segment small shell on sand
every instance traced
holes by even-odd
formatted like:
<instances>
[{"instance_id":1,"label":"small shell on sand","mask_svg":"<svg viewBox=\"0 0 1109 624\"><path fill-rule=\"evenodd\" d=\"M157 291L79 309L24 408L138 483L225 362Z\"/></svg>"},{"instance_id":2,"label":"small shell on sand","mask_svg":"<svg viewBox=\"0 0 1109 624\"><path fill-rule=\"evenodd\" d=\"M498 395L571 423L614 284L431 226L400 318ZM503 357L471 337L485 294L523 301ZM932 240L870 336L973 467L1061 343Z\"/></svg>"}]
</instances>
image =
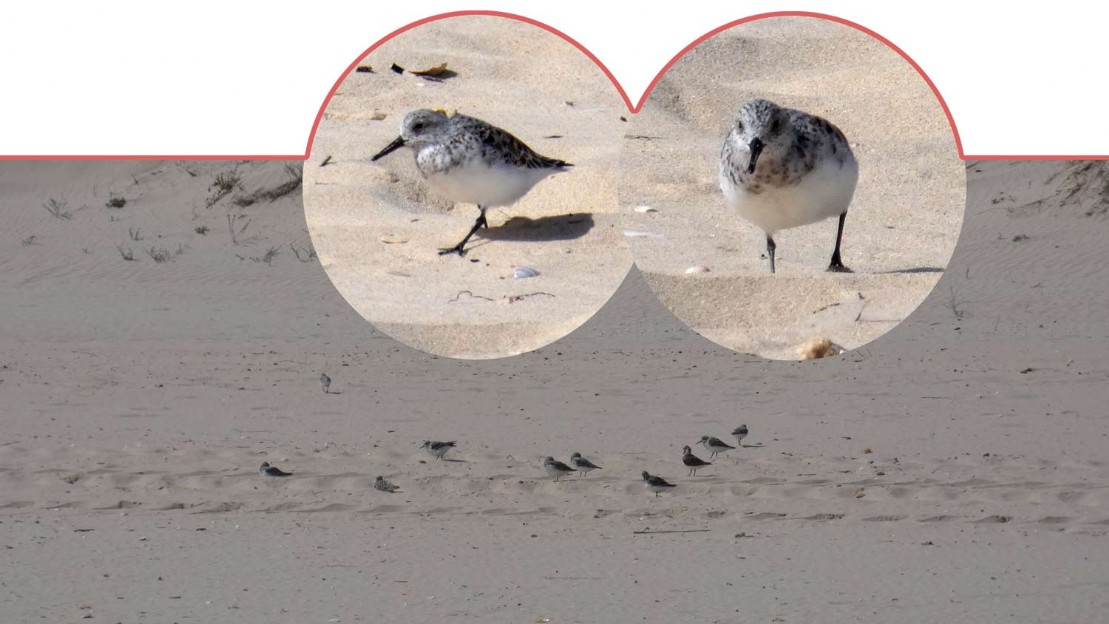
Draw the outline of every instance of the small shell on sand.
<instances>
[{"instance_id":1,"label":"small shell on sand","mask_svg":"<svg viewBox=\"0 0 1109 624\"><path fill-rule=\"evenodd\" d=\"M529 267L524 266L514 267L514 277L518 279L531 278L539 275L538 271Z\"/></svg>"},{"instance_id":2,"label":"small shell on sand","mask_svg":"<svg viewBox=\"0 0 1109 624\"><path fill-rule=\"evenodd\" d=\"M634 208L634 211L638 213L652 213L657 212L657 209L649 206L642 205Z\"/></svg>"},{"instance_id":3,"label":"small shell on sand","mask_svg":"<svg viewBox=\"0 0 1109 624\"><path fill-rule=\"evenodd\" d=\"M703 266L700 265L687 268L685 271L686 274L691 274L706 273L710 272L710 268Z\"/></svg>"},{"instance_id":4,"label":"small shell on sand","mask_svg":"<svg viewBox=\"0 0 1109 624\"><path fill-rule=\"evenodd\" d=\"M380 237L380 241L387 244L402 244L408 242L409 239L404 237L388 234Z\"/></svg>"},{"instance_id":5,"label":"small shell on sand","mask_svg":"<svg viewBox=\"0 0 1109 624\"><path fill-rule=\"evenodd\" d=\"M832 356L839 355L847 351L845 348L835 343L828 338L818 338L810 341L797 348L797 353L801 360L808 360L819 359Z\"/></svg>"},{"instance_id":6,"label":"small shell on sand","mask_svg":"<svg viewBox=\"0 0 1109 624\"><path fill-rule=\"evenodd\" d=\"M623 230L623 236L631 238L662 238L661 235L652 233L633 230Z\"/></svg>"}]
</instances>

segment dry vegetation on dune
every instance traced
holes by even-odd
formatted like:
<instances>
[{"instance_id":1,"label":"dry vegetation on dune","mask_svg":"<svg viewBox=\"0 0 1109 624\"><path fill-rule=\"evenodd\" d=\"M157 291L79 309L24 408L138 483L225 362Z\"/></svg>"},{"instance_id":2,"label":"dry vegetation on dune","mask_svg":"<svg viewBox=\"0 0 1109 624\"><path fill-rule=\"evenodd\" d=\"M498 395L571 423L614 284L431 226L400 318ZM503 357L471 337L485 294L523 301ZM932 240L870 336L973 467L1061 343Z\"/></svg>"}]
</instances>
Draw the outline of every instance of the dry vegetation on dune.
<instances>
[{"instance_id":1,"label":"dry vegetation on dune","mask_svg":"<svg viewBox=\"0 0 1109 624\"><path fill-rule=\"evenodd\" d=\"M286 249L301 263L313 262L317 257L303 222L301 197L302 169L301 161L245 161L236 163L183 161L137 163L134 173L93 183L91 188L68 188L65 176L60 177L50 197L40 201L41 207L56 225L28 217L17 224L22 230L19 240L22 246L40 249L44 253L60 253L56 246L65 237L46 234L46 228L67 226L85 231L82 255L100 258L102 245L92 241L114 240L110 247L119 259L140 264L178 264L191 256L193 263L204 264L227 257L274 267ZM221 229L227 236L210 236Z\"/></svg>"},{"instance_id":2,"label":"dry vegetation on dune","mask_svg":"<svg viewBox=\"0 0 1109 624\"><path fill-rule=\"evenodd\" d=\"M1035 187L1030 197L1025 196L1018 202L1014 193L1024 189L1015 187L998 191L990 200L991 206L1003 206L1010 215L1026 216L1041 210L1048 210L1070 215L1077 208L1082 215L1089 217L1109 215L1109 162L1100 160L1081 161L1062 161L1048 164L1056 170L1044 180L1025 180L1022 186ZM967 172L981 172L985 163L981 161L967 161ZM1006 165L1011 168L1022 166L1020 161L1012 161Z\"/></svg>"}]
</instances>

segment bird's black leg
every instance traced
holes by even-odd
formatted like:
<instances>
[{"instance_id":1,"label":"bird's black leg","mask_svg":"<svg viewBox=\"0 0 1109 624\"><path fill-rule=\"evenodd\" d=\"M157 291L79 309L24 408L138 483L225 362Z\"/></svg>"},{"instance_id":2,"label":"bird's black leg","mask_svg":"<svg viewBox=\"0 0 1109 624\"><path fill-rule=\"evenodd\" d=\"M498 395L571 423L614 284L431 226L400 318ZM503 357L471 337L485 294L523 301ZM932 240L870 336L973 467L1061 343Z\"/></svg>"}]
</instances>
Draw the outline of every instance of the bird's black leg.
<instances>
[{"instance_id":1,"label":"bird's black leg","mask_svg":"<svg viewBox=\"0 0 1109 624\"><path fill-rule=\"evenodd\" d=\"M827 271L831 272L852 273L851 269L845 266L841 261L840 248L846 215L846 211L839 216L839 218L836 241L834 251Z\"/></svg>"},{"instance_id":2,"label":"bird's black leg","mask_svg":"<svg viewBox=\"0 0 1109 624\"><path fill-rule=\"evenodd\" d=\"M456 253L460 256L465 256L464 246L476 231L482 227L489 227L485 215L485 207L479 206L480 213L475 223L466 236L455 247L439 249L439 255L444 255Z\"/></svg>"},{"instance_id":3,"label":"bird's black leg","mask_svg":"<svg viewBox=\"0 0 1109 624\"><path fill-rule=\"evenodd\" d=\"M767 234L766 238L767 244L767 251L770 263L770 271L772 274L775 273L775 256L776 244L771 235Z\"/></svg>"}]
</instances>

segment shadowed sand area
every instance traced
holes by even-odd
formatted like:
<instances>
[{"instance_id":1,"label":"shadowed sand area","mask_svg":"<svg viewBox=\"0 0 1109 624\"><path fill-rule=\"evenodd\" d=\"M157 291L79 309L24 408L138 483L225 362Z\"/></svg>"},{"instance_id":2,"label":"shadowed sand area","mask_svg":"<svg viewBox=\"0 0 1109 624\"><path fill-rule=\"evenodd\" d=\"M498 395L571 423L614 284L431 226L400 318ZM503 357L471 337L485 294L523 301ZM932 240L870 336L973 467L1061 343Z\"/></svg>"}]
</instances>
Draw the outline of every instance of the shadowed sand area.
<instances>
[{"instance_id":1,"label":"shadowed sand area","mask_svg":"<svg viewBox=\"0 0 1109 624\"><path fill-rule=\"evenodd\" d=\"M655 87L641 112L631 120L624 142L619 202L626 229L639 234L630 238L637 266L668 309L700 334L730 349L776 359L798 359L796 347L814 338L827 337L851 350L888 332L912 312L936 284L954 249L964 212L966 178L951 128L940 104L919 74L898 54L871 36L847 26L817 18L775 17L742 24L714 36L679 59ZM859 181L846 221L842 250L844 262L855 274L826 274L836 235L836 218L776 233L778 274L769 274L765 234L726 207L717 176L721 144L742 102L757 96L828 119L843 131L860 166ZM655 212L635 212L637 206L650 206ZM705 267L708 272L686 273L692 267Z\"/></svg>"},{"instance_id":2,"label":"shadowed sand area","mask_svg":"<svg viewBox=\"0 0 1109 624\"><path fill-rule=\"evenodd\" d=\"M621 135L628 112L611 82L596 65L570 43L535 26L499 17L467 16L437 20L396 36L359 61L373 72L352 72L340 85L324 112L305 171L306 218L325 271L345 299L377 328L407 344L430 353L468 359L494 358L524 352L549 344L582 324L609 299L631 267L631 255L617 225L616 186ZM455 245L480 214L473 204L452 204L427 186L416 169L411 149L403 148L371 164L371 158L396 138L403 115L421 107L471 115L510 132L540 154L574 163L571 170L545 178L514 205L488 210L489 228L480 230L468 244L465 258L438 255L438 249ZM392 64L416 71L447 63L450 73L437 79L390 72ZM515 267L533 268L538 277L514 279Z\"/></svg>"}]
</instances>

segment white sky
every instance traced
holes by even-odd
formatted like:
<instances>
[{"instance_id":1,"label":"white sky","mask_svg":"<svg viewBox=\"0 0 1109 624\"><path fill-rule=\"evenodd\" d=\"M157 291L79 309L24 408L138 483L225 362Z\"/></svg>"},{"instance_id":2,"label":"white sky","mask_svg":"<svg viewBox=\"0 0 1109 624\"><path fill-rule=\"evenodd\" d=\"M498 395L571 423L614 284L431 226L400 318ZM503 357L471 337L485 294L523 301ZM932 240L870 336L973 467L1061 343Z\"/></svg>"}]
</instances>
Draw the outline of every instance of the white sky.
<instances>
[{"instance_id":1,"label":"white sky","mask_svg":"<svg viewBox=\"0 0 1109 624\"><path fill-rule=\"evenodd\" d=\"M664 11L642 2L620 6L574 0L549 3L451 1L324 3L288 8L275 3L196 1L180 4L115 1L88 3L20 3L6 8L0 47L5 98L0 107L0 155L84 155L303 156L314 120L326 95L348 65L382 37L411 22L440 13L465 9L495 10L524 15L564 32L592 51L616 76L633 102L638 102L658 71L689 43L721 25L752 15L789 9L831 14L863 25L897 44L921 66L942 93L959 129L965 154L1009 156L1109 155L1109 124L1067 113L1070 106L1106 111L1108 101L1103 70L1108 44L1104 34L1109 6L1065 0L1039 5L937 0L912 4L833 1L666 2L652 6L680 8Z\"/></svg>"}]
</instances>

